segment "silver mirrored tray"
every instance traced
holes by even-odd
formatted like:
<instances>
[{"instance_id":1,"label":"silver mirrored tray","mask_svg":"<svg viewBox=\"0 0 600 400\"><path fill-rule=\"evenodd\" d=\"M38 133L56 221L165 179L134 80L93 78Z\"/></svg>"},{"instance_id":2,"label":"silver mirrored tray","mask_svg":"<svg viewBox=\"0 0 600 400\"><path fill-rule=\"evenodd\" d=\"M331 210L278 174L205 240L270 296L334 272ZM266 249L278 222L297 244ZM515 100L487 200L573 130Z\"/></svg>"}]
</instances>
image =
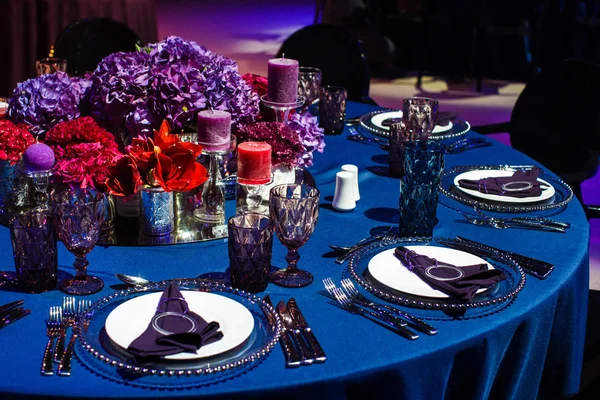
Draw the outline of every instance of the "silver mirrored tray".
<instances>
[{"instance_id":1,"label":"silver mirrored tray","mask_svg":"<svg viewBox=\"0 0 600 400\"><path fill-rule=\"evenodd\" d=\"M399 239L389 242L379 242L366 246L355 254L349 261L347 269L343 272L343 278L349 277L372 294L382 299L399 305L408 307L409 312L424 318L442 320L459 318L455 315L445 313L456 311L461 312L460 318L464 319L482 317L499 311L510 304L524 286L526 279L524 271L512 260L505 256L499 256L492 259L486 259L494 268L502 270L506 274L506 279L498 283L493 287L479 294L470 302L461 302L451 298L445 299L424 297L412 295L393 289L382 284L372 277L368 271L369 261L376 255L386 250L394 248L401 244L412 245L416 244Z\"/></svg>"},{"instance_id":2,"label":"silver mirrored tray","mask_svg":"<svg viewBox=\"0 0 600 400\"><path fill-rule=\"evenodd\" d=\"M373 117L380 114L398 111L393 109L381 109L362 115L359 120L360 128L379 136L389 138L389 129L383 129L372 122ZM457 118L452 121L452 127L448 130L437 133L433 133L429 135L429 138L435 140L443 140L457 138L466 134L470 129L470 125L467 121Z\"/></svg>"},{"instance_id":3,"label":"silver mirrored tray","mask_svg":"<svg viewBox=\"0 0 600 400\"><path fill-rule=\"evenodd\" d=\"M74 330L79 336L80 341L76 349L76 355L83 365L94 373L116 382L139 387L166 389L182 389L212 384L241 375L258 365L259 361L266 357L276 344L282 332L281 321L273 307L256 296L222 284L196 279L177 279L159 282L140 288L134 288L113 293L99 300L92 305L88 314L76 322ZM186 361L164 360L155 361L147 364L136 364L126 350L112 343L105 331L105 322L108 316L116 307L133 298L153 292L163 291L171 282L175 282L181 290L203 291L225 296L240 303L248 309L254 318L254 330L248 339L241 345L227 352L210 357Z\"/></svg>"},{"instance_id":4,"label":"silver mirrored tray","mask_svg":"<svg viewBox=\"0 0 600 400\"><path fill-rule=\"evenodd\" d=\"M439 186L440 192L448 198L465 205L469 206L472 212L472 207L484 210L499 212L532 212L554 210L559 210L570 202L573 197L573 191L569 186L559 178L553 175L548 174L541 170L539 177L553 186L555 193L550 199L544 201L529 203L517 203L490 201L471 196L460 190L455 187L454 181L457 176L463 173L476 170L490 170L513 171L520 169L530 169L533 165L471 165L469 166L459 166L451 168L443 172L441 177ZM443 198L440 198L440 202L452 209L455 209L450 205L444 204Z\"/></svg>"}]
</instances>

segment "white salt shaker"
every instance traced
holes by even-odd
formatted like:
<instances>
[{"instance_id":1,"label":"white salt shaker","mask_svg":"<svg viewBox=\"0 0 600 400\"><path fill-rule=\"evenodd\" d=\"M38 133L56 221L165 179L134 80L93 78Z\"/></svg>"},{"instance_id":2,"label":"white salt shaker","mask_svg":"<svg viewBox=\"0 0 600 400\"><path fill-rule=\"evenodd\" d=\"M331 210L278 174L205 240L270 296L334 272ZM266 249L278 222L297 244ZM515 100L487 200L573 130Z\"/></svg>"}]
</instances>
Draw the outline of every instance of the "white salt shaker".
<instances>
[{"instance_id":1,"label":"white salt shaker","mask_svg":"<svg viewBox=\"0 0 600 400\"><path fill-rule=\"evenodd\" d=\"M333 208L338 211L345 212L351 211L356 207L356 203L354 199L353 176L351 172L344 171L336 172L336 185L334 197L332 204Z\"/></svg>"},{"instance_id":2,"label":"white salt shaker","mask_svg":"<svg viewBox=\"0 0 600 400\"><path fill-rule=\"evenodd\" d=\"M354 198L355 202L360 200L360 196L358 182L358 167L355 165L350 164L346 164L341 167L342 172L343 171L352 173L353 177L353 186Z\"/></svg>"}]
</instances>

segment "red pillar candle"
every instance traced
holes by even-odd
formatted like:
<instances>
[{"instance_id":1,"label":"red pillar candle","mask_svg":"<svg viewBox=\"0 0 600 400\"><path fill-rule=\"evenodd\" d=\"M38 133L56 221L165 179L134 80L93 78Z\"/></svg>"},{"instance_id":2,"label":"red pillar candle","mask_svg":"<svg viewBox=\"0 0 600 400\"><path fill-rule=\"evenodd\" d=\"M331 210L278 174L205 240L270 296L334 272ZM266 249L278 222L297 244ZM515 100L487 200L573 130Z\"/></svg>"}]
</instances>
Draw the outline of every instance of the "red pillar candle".
<instances>
[{"instance_id":1,"label":"red pillar candle","mask_svg":"<svg viewBox=\"0 0 600 400\"><path fill-rule=\"evenodd\" d=\"M299 64L297 60L282 58L269 59L268 64L268 100L277 103L295 103L297 100L298 86Z\"/></svg>"},{"instance_id":2,"label":"red pillar candle","mask_svg":"<svg viewBox=\"0 0 600 400\"><path fill-rule=\"evenodd\" d=\"M269 183L271 179L271 147L268 143L260 142L245 142L238 145L237 150L237 161L238 165L237 176L238 182L242 184L253 184L257 185Z\"/></svg>"},{"instance_id":3,"label":"red pillar candle","mask_svg":"<svg viewBox=\"0 0 600 400\"><path fill-rule=\"evenodd\" d=\"M203 110L198 113L197 116L198 142L203 145L204 149L211 151L226 150L230 147L231 135L231 115L228 111L214 110Z\"/></svg>"}]
</instances>

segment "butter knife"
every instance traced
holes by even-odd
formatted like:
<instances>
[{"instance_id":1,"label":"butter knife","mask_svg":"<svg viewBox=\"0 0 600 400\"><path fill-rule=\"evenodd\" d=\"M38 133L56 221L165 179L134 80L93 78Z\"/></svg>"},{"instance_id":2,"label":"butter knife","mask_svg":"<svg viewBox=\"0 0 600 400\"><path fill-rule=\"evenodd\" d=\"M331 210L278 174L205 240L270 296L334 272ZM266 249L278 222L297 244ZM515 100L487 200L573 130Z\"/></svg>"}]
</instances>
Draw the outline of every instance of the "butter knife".
<instances>
[{"instance_id":1,"label":"butter knife","mask_svg":"<svg viewBox=\"0 0 600 400\"><path fill-rule=\"evenodd\" d=\"M19 300L0 306L0 316L4 316L6 314L10 311L24 304L24 300Z\"/></svg>"},{"instance_id":2,"label":"butter knife","mask_svg":"<svg viewBox=\"0 0 600 400\"><path fill-rule=\"evenodd\" d=\"M27 310L22 308L18 308L11 311L1 319L0 320L0 329L1 329L26 316L30 314L32 310Z\"/></svg>"},{"instance_id":3,"label":"butter knife","mask_svg":"<svg viewBox=\"0 0 600 400\"><path fill-rule=\"evenodd\" d=\"M318 341L314 333L308 324L302 313L299 308L294 298L292 297L287 304L288 309L294 321L298 327L303 333L307 341L312 352L313 358L315 363L321 363L326 361L326 355L322 347Z\"/></svg>"},{"instance_id":4,"label":"butter knife","mask_svg":"<svg viewBox=\"0 0 600 400\"><path fill-rule=\"evenodd\" d=\"M298 351L299 360L301 365L308 365L312 364L314 360L311 356L310 350L308 348L298 328L294 323L294 321L285 304L284 301L280 301L277 306L277 311L281 318L285 327L285 331L291 336L293 341L295 344Z\"/></svg>"}]
</instances>

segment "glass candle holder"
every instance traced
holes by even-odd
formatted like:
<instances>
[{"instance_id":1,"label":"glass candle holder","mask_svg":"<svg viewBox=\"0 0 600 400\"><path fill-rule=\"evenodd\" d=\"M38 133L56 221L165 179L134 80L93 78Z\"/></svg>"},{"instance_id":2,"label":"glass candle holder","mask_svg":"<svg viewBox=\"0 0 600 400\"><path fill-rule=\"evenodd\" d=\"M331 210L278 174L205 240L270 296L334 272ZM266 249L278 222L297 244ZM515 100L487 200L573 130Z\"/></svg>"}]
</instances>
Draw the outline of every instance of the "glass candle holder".
<instances>
[{"instance_id":1,"label":"glass candle holder","mask_svg":"<svg viewBox=\"0 0 600 400\"><path fill-rule=\"evenodd\" d=\"M320 125L324 130L324 134L340 134L344 128L344 122L346 114L347 91L344 87L326 86L320 90L319 103Z\"/></svg>"},{"instance_id":2,"label":"glass candle holder","mask_svg":"<svg viewBox=\"0 0 600 400\"><path fill-rule=\"evenodd\" d=\"M65 72L67 71L67 60L62 58L44 58L36 61L36 66L37 76L54 73L58 71Z\"/></svg>"}]
</instances>

